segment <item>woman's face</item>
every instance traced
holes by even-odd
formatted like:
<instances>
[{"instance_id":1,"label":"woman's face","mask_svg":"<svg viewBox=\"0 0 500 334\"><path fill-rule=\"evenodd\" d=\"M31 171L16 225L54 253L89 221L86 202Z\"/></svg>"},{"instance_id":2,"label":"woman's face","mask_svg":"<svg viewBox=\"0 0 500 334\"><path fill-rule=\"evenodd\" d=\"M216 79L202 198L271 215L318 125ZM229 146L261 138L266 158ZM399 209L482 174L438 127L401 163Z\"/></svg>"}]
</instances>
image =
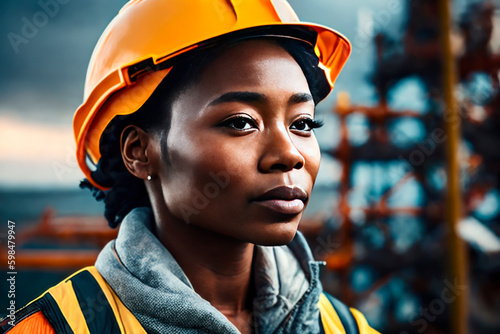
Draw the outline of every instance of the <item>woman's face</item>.
<instances>
[{"instance_id":1,"label":"woman's face","mask_svg":"<svg viewBox=\"0 0 500 334\"><path fill-rule=\"evenodd\" d=\"M277 245L289 243L295 234L300 219L307 203L318 171L320 160L320 150L314 134L311 129L315 108L305 76L297 63L285 50L269 41L255 40L245 42L226 50L209 65L198 81L184 90L172 104L171 126L165 143L156 143L166 148L165 155L158 159L155 176L161 184L164 202L160 211L168 216L162 219L174 220L181 224L192 224L200 228L238 240L263 245Z\"/></svg>"}]
</instances>

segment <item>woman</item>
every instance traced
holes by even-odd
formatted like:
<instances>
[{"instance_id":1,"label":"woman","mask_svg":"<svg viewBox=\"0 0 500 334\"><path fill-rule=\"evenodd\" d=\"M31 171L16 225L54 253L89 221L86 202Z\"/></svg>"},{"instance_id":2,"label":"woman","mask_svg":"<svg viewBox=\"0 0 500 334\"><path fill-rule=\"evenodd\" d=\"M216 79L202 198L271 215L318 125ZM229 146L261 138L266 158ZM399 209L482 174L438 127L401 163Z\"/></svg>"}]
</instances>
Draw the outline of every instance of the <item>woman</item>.
<instances>
[{"instance_id":1,"label":"woman","mask_svg":"<svg viewBox=\"0 0 500 334\"><path fill-rule=\"evenodd\" d=\"M138 0L129 2L106 30L94 51L87 77L85 102L76 113L74 122L78 161L88 180L81 183L107 204L105 215L113 228L121 224L118 238L104 247L94 267L85 268L49 291L17 313L14 327L2 323L9 333L292 333L335 333L348 332L375 333L356 309L351 311L332 297L323 294L319 278L320 262L315 261L297 226L308 201L319 168L320 151L312 130L322 125L314 117L315 105L328 94L350 51L348 41L336 32L317 25L300 23L286 1L240 0L229 1L175 0Z\"/></svg>"}]
</instances>

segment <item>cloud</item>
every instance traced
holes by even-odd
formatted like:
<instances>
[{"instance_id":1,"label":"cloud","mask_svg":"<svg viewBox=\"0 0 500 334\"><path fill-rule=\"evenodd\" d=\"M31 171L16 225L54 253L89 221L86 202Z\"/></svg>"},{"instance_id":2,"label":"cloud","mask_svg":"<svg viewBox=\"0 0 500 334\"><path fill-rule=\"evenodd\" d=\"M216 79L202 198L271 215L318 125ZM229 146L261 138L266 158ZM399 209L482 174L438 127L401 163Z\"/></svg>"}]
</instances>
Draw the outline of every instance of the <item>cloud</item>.
<instances>
[{"instance_id":1,"label":"cloud","mask_svg":"<svg viewBox=\"0 0 500 334\"><path fill-rule=\"evenodd\" d=\"M76 186L79 179L83 178L75 160L75 145L71 128L67 126L29 123L0 115L0 185L9 187L18 186L26 187L31 186L52 186L59 187Z\"/></svg>"}]
</instances>

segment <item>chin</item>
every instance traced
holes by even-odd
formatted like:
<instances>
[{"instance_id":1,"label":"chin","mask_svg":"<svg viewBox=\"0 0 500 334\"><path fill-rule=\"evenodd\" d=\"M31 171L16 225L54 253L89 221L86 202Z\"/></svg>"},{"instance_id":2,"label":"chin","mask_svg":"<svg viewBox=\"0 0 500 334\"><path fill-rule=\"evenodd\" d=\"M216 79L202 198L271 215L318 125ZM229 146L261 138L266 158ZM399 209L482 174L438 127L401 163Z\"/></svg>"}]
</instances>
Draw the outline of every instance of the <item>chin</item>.
<instances>
[{"instance_id":1,"label":"chin","mask_svg":"<svg viewBox=\"0 0 500 334\"><path fill-rule=\"evenodd\" d=\"M297 224L287 223L289 224L282 224L285 226L274 226L270 229L265 231L260 231L257 235L256 234L251 242L256 245L263 246L281 246L289 244L295 236L297 232Z\"/></svg>"}]
</instances>

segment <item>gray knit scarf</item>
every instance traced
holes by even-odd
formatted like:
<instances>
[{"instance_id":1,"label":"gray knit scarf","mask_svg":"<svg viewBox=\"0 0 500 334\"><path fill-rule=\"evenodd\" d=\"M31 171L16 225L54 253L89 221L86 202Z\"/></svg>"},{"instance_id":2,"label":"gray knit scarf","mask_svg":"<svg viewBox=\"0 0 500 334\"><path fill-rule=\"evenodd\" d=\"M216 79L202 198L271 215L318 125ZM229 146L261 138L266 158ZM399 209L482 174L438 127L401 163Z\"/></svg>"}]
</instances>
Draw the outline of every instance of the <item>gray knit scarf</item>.
<instances>
[{"instance_id":1,"label":"gray knit scarf","mask_svg":"<svg viewBox=\"0 0 500 334\"><path fill-rule=\"evenodd\" d=\"M107 244L98 257L96 267L125 305L135 316L148 333L224 333L233 334L239 333L238 329L220 312L196 293L182 269L170 253L159 241L151 231L153 216L150 208L136 208L128 214L122 223L117 239ZM319 268L322 263L313 260L310 250L303 236L298 232L294 239L288 246L274 247L265 247L257 246L254 259L256 294L252 316L257 334L291 333L319 333L319 314L317 303L322 289L319 279Z\"/></svg>"}]
</instances>

